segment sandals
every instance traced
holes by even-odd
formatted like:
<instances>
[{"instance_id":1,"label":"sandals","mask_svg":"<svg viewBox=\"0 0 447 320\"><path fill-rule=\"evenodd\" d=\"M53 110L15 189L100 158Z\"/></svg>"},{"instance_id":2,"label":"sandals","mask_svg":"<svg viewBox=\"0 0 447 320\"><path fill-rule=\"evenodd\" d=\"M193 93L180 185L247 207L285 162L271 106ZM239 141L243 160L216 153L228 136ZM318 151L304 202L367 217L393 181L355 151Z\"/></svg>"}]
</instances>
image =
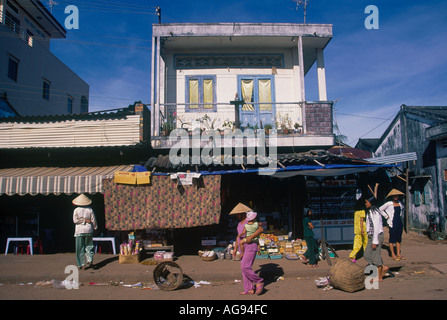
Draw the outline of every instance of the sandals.
<instances>
[{"instance_id":1,"label":"sandals","mask_svg":"<svg viewBox=\"0 0 447 320\"><path fill-rule=\"evenodd\" d=\"M262 282L258 283L255 286L256 290L255 293L256 295L260 295L263 291L264 287L264 283Z\"/></svg>"},{"instance_id":2,"label":"sandals","mask_svg":"<svg viewBox=\"0 0 447 320\"><path fill-rule=\"evenodd\" d=\"M304 255L301 255L299 256L302 261L303 259L302 263L304 264L306 264L310 261L307 259L306 259Z\"/></svg>"},{"instance_id":3,"label":"sandals","mask_svg":"<svg viewBox=\"0 0 447 320\"><path fill-rule=\"evenodd\" d=\"M391 272L389 271L384 274L384 278L393 278L396 276Z\"/></svg>"},{"instance_id":4,"label":"sandals","mask_svg":"<svg viewBox=\"0 0 447 320\"><path fill-rule=\"evenodd\" d=\"M240 292L240 295L254 294L255 293L254 290L250 290L248 291Z\"/></svg>"}]
</instances>

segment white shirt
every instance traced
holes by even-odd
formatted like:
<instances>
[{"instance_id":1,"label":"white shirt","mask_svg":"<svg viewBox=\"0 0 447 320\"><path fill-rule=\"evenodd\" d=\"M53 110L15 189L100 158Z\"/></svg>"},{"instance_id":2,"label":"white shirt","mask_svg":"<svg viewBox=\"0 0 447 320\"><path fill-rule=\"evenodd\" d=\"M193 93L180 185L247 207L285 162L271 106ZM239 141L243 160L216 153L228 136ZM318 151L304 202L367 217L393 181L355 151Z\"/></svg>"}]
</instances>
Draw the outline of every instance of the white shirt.
<instances>
[{"instance_id":1,"label":"white shirt","mask_svg":"<svg viewBox=\"0 0 447 320\"><path fill-rule=\"evenodd\" d=\"M388 201L379 208L381 212L381 213L387 221L388 226L391 228L393 227L394 207L393 201ZM403 204L399 201L399 203L401 210L401 217L403 216L404 212L404 208Z\"/></svg>"},{"instance_id":2,"label":"white shirt","mask_svg":"<svg viewBox=\"0 0 447 320\"><path fill-rule=\"evenodd\" d=\"M383 233L383 229L381 212L377 208L373 207L371 207L367 214L366 219L366 228L369 233L369 230L373 230L372 239L372 243L377 245L380 243L379 242L378 238L379 234ZM370 215L371 220L368 216L368 215ZM371 225L371 221L372 223L372 228Z\"/></svg>"},{"instance_id":3,"label":"white shirt","mask_svg":"<svg viewBox=\"0 0 447 320\"><path fill-rule=\"evenodd\" d=\"M97 229L97 224L95 216L92 209L89 207L78 207L74 210L73 217L73 221L75 224L75 236L82 234L90 233L90 234L94 232L92 231ZM86 223L86 219L91 221L91 223Z\"/></svg>"}]
</instances>

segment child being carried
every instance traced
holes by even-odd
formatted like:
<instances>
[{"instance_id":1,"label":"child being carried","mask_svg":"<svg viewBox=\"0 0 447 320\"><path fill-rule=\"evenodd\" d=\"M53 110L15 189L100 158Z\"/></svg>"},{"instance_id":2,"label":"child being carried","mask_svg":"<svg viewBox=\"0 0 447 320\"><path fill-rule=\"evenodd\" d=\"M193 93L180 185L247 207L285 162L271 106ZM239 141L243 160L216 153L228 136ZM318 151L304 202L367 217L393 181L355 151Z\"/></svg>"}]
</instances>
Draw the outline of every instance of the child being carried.
<instances>
[{"instance_id":1,"label":"child being carried","mask_svg":"<svg viewBox=\"0 0 447 320\"><path fill-rule=\"evenodd\" d=\"M246 238L254 234L257 229L258 229L259 225L257 221L256 220L257 213L252 211L250 211L249 213L248 211L246 218L247 222L244 227L244 231L237 237L241 237L246 236L240 241L241 247L240 245L241 253L240 251L241 259L244 253L244 245L247 241L246 242ZM253 238L251 242L257 242L259 238L255 237L257 238Z\"/></svg>"}]
</instances>

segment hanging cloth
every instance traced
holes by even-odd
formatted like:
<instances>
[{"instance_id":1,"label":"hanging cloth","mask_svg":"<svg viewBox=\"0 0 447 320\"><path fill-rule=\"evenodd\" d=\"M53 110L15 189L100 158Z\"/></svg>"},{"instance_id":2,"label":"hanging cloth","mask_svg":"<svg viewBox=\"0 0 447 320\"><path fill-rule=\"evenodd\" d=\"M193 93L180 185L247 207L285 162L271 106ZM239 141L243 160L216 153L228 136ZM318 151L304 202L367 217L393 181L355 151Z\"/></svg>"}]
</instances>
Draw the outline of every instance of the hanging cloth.
<instances>
[{"instance_id":1,"label":"hanging cloth","mask_svg":"<svg viewBox=\"0 0 447 320\"><path fill-rule=\"evenodd\" d=\"M251 105L253 95L254 81L252 80L242 80L241 83L242 94L244 102L244 104L242 107L242 111L254 111L254 107L252 103Z\"/></svg>"}]
</instances>

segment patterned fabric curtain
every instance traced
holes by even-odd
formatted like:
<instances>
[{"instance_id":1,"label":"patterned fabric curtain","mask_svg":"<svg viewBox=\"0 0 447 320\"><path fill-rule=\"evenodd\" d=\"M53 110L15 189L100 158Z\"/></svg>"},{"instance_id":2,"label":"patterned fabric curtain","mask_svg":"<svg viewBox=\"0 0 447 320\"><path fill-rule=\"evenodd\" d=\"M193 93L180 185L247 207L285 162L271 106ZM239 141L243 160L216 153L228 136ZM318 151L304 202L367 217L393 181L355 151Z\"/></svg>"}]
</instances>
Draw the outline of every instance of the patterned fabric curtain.
<instances>
[{"instance_id":1,"label":"patterned fabric curtain","mask_svg":"<svg viewBox=\"0 0 447 320\"><path fill-rule=\"evenodd\" d=\"M260 111L271 111L272 109L272 105L270 104L271 100L271 80L269 79L259 79L258 83L259 93L258 92L260 105L259 106ZM270 102L267 104L264 102Z\"/></svg>"},{"instance_id":2,"label":"patterned fabric curtain","mask_svg":"<svg viewBox=\"0 0 447 320\"><path fill-rule=\"evenodd\" d=\"M243 99L245 103L242 107L242 111L254 111L254 106L249 102L252 102L254 84L254 80L242 80L241 82L241 86Z\"/></svg>"},{"instance_id":3,"label":"patterned fabric curtain","mask_svg":"<svg viewBox=\"0 0 447 320\"><path fill-rule=\"evenodd\" d=\"M103 180L106 230L132 230L152 228L160 229L169 228L183 228L218 224L220 219L221 205L221 175L207 175L195 180L194 184L178 186L177 181L172 179L168 176L153 176L150 185L133 185L117 184L111 179Z\"/></svg>"},{"instance_id":4,"label":"patterned fabric curtain","mask_svg":"<svg viewBox=\"0 0 447 320\"><path fill-rule=\"evenodd\" d=\"M190 79L189 82L189 103L199 103L199 81L196 79ZM196 109L200 107L197 105L192 104L188 106L191 109Z\"/></svg>"},{"instance_id":5,"label":"patterned fabric curtain","mask_svg":"<svg viewBox=\"0 0 447 320\"><path fill-rule=\"evenodd\" d=\"M203 98L204 108L211 108L212 110L213 106L212 103L214 102L213 99L214 95L213 92L213 80L211 79L204 79L203 82Z\"/></svg>"}]
</instances>

